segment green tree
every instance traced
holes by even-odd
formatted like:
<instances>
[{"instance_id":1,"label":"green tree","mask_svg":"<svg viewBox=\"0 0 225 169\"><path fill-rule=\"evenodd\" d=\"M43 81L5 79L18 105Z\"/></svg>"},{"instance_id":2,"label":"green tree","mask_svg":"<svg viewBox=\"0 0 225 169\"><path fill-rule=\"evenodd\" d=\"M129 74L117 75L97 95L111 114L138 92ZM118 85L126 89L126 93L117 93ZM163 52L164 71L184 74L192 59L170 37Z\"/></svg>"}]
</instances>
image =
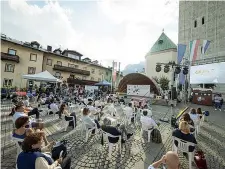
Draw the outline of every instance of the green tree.
<instances>
[{"instance_id":1,"label":"green tree","mask_svg":"<svg viewBox=\"0 0 225 169\"><path fill-rule=\"evenodd\" d=\"M159 78L159 83L163 91L164 90L168 90L169 88L169 84L170 80L166 77L163 76Z\"/></svg>"}]
</instances>

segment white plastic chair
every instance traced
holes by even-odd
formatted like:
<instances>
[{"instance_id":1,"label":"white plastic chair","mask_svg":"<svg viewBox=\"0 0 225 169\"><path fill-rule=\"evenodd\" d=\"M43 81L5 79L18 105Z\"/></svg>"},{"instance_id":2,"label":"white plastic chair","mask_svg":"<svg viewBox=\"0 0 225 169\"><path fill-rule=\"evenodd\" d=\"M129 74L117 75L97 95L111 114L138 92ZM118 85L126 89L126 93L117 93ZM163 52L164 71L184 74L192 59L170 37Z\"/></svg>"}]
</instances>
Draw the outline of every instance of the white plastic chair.
<instances>
[{"instance_id":1,"label":"white plastic chair","mask_svg":"<svg viewBox=\"0 0 225 169\"><path fill-rule=\"evenodd\" d=\"M122 150L121 143L121 135L117 136L115 136L109 133L103 131L103 135L104 137L103 138L107 139L108 144L109 148L109 157L111 161L112 149L115 144L116 145L118 146L120 150L120 155ZM118 138L118 142L116 143L111 143L109 142L109 138L108 137L114 138Z\"/></svg>"},{"instance_id":2,"label":"white plastic chair","mask_svg":"<svg viewBox=\"0 0 225 169\"><path fill-rule=\"evenodd\" d=\"M196 138L197 136L197 135L200 131L200 120L193 120L196 132Z\"/></svg>"},{"instance_id":3,"label":"white plastic chair","mask_svg":"<svg viewBox=\"0 0 225 169\"><path fill-rule=\"evenodd\" d=\"M152 141L151 140L151 132L153 131L154 127L147 125L143 123L142 122L141 131L140 133L142 137L143 131L147 131L148 135L148 142ZM150 129L149 130L149 128L150 128Z\"/></svg>"},{"instance_id":4,"label":"white plastic chair","mask_svg":"<svg viewBox=\"0 0 225 169\"><path fill-rule=\"evenodd\" d=\"M87 124L82 120L81 119L82 123L82 127L85 132L85 141L86 143L89 137L89 135L94 129L97 134L97 129L98 131L96 123L95 126L91 128L88 128L87 125L89 124Z\"/></svg>"},{"instance_id":5,"label":"white plastic chair","mask_svg":"<svg viewBox=\"0 0 225 169\"><path fill-rule=\"evenodd\" d=\"M189 162L189 169L192 169L192 162L194 159L194 150L193 152L189 152L189 147L191 146L195 147L195 144L190 142L186 141L183 140L173 136L172 139L173 143L172 141L172 151L176 152L177 154L178 152L178 151L187 153L188 154ZM176 141L178 142L178 146L176 146L174 142Z\"/></svg>"},{"instance_id":6,"label":"white plastic chair","mask_svg":"<svg viewBox=\"0 0 225 169\"><path fill-rule=\"evenodd\" d=\"M64 122L65 128L64 126L64 131L67 131L67 129L69 125L69 124L72 120L74 127L75 130L75 120L74 116L66 116L63 114L62 113L63 120L64 118ZM70 120L66 121L65 118L66 117L73 118Z\"/></svg>"}]
</instances>

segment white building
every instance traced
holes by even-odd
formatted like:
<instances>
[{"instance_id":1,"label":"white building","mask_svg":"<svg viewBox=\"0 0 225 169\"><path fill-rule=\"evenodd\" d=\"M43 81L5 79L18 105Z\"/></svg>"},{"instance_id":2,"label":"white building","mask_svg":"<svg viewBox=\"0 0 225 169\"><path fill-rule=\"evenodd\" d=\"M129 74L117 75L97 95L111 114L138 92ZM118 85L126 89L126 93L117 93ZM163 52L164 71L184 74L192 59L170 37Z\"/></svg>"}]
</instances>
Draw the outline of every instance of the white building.
<instances>
[{"instance_id":1,"label":"white building","mask_svg":"<svg viewBox=\"0 0 225 169\"><path fill-rule=\"evenodd\" d=\"M158 63L162 63L177 62L177 47L167 35L163 32L162 33L158 39L152 47L145 57L145 72L148 77L152 79L152 78L156 77L159 78L163 76L169 78L167 79L171 80L173 74L171 69L169 73L164 73L164 66L161 66L162 69L161 72L156 72L156 64Z\"/></svg>"}]
</instances>

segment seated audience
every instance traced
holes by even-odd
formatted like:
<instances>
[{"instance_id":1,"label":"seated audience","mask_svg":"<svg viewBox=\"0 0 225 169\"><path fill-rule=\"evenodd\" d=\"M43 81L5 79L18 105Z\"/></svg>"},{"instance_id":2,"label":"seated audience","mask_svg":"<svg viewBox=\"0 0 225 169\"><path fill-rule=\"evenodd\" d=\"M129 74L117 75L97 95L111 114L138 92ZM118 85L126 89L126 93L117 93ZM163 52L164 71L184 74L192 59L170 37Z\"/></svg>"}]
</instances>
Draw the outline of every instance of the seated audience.
<instances>
[{"instance_id":1,"label":"seated audience","mask_svg":"<svg viewBox=\"0 0 225 169\"><path fill-rule=\"evenodd\" d=\"M74 129L74 125L76 127L76 116L75 112L73 112L69 114L68 110L67 109L67 105L63 103L60 107L60 110L58 111L62 112L60 113L65 115L65 120L67 121L72 120L72 119L73 118L68 116L73 116L75 121L75 124L73 124L73 121L70 122L69 125L70 127L71 125Z\"/></svg>"},{"instance_id":2,"label":"seated audience","mask_svg":"<svg viewBox=\"0 0 225 169\"><path fill-rule=\"evenodd\" d=\"M95 127L95 124L99 130L100 126L100 125L98 121L94 119L94 120L89 117L90 111L88 108L84 108L83 111L83 115L82 120L85 124L88 129ZM92 133L94 134L95 133L94 129Z\"/></svg>"},{"instance_id":3,"label":"seated audience","mask_svg":"<svg viewBox=\"0 0 225 169\"><path fill-rule=\"evenodd\" d=\"M193 134L190 134L190 128L188 122L184 121L181 121L179 125L179 129L175 129L172 134L172 136L176 137L185 141L190 142L196 144L197 144L197 142ZM189 152L193 152L195 148L196 147L190 146L189 148ZM175 145L178 146L178 142L176 141L175 140Z\"/></svg>"},{"instance_id":4,"label":"seated audience","mask_svg":"<svg viewBox=\"0 0 225 169\"><path fill-rule=\"evenodd\" d=\"M197 115L198 113L200 120L202 118L203 114L201 108L198 108L197 111Z\"/></svg>"},{"instance_id":5,"label":"seated audience","mask_svg":"<svg viewBox=\"0 0 225 169\"><path fill-rule=\"evenodd\" d=\"M180 169L180 165L179 158L177 154L177 153L170 151L168 151L161 159L155 162L148 167L148 169L156 169L160 167L160 165L165 165L167 169Z\"/></svg>"},{"instance_id":6,"label":"seated audience","mask_svg":"<svg viewBox=\"0 0 225 169\"><path fill-rule=\"evenodd\" d=\"M59 114L59 118L61 119L61 113L63 113L59 111L59 107L58 106L54 101L54 99L51 99L51 103L49 107L50 107L51 111L56 114Z\"/></svg>"},{"instance_id":7,"label":"seated audience","mask_svg":"<svg viewBox=\"0 0 225 169\"><path fill-rule=\"evenodd\" d=\"M128 116L128 118L133 116L133 114L132 103L129 103L128 106L127 106L124 108L126 116L127 118Z\"/></svg>"},{"instance_id":8,"label":"seated audience","mask_svg":"<svg viewBox=\"0 0 225 169\"><path fill-rule=\"evenodd\" d=\"M189 124L190 128L190 131L193 132L195 131L194 126L195 126L193 120L191 119L189 114L188 113L184 113L180 119L179 122L184 121L185 121Z\"/></svg>"},{"instance_id":9,"label":"seated audience","mask_svg":"<svg viewBox=\"0 0 225 169\"><path fill-rule=\"evenodd\" d=\"M109 125L105 125L105 124L101 126L101 129L107 133L112 134L114 136L121 136L121 142L124 143L125 143L125 141L129 139L133 134L134 133L128 133L124 125L117 125L116 127ZM119 139L120 138L114 138L110 137L108 138L110 143L117 143Z\"/></svg>"},{"instance_id":10,"label":"seated audience","mask_svg":"<svg viewBox=\"0 0 225 169\"><path fill-rule=\"evenodd\" d=\"M200 119L197 113L196 114L196 109L192 109L190 113L190 117L194 122L195 123L199 122Z\"/></svg>"},{"instance_id":11,"label":"seated audience","mask_svg":"<svg viewBox=\"0 0 225 169\"><path fill-rule=\"evenodd\" d=\"M146 104L143 108L143 111L148 111L148 115L152 117L152 112L148 107Z\"/></svg>"},{"instance_id":12,"label":"seated audience","mask_svg":"<svg viewBox=\"0 0 225 169\"><path fill-rule=\"evenodd\" d=\"M36 114L36 119L39 119L39 112L37 108L32 109L32 110L25 108L23 102L18 102L14 109L15 112L13 116L13 120L14 124L15 122L19 117L24 116L30 116Z\"/></svg>"},{"instance_id":13,"label":"seated audience","mask_svg":"<svg viewBox=\"0 0 225 169\"><path fill-rule=\"evenodd\" d=\"M40 149L43 141L43 137L39 134L37 133L33 133L25 137L25 138L22 144L22 150L23 150L19 155L17 159L17 169L54 169L60 164L62 168L63 169L70 169L71 164L71 160L69 157L61 158L55 161L47 154L41 152Z\"/></svg>"},{"instance_id":14,"label":"seated audience","mask_svg":"<svg viewBox=\"0 0 225 169\"><path fill-rule=\"evenodd\" d=\"M25 137L32 133L37 133L41 134L44 140L45 144L44 146L43 144L42 151L50 150L49 149L53 146L53 142L51 142L49 143L46 137L45 132L38 129L36 131L31 128L27 127L29 123L29 117L27 116L23 116L19 118L18 118L15 123L15 125L16 129L14 131L13 129L12 137L18 139L22 140L21 141L25 139Z\"/></svg>"},{"instance_id":15,"label":"seated audience","mask_svg":"<svg viewBox=\"0 0 225 169\"><path fill-rule=\"evenodd\" d=\"M143 125L144 125L146 129L150 129L149 130L155 127L157 127L157 125L155 121L150 117L146 116L148 115L148 111L144 110L143 113L143 117L142 115L140 120L142 124Z\"/></svg>"}]
</instances>

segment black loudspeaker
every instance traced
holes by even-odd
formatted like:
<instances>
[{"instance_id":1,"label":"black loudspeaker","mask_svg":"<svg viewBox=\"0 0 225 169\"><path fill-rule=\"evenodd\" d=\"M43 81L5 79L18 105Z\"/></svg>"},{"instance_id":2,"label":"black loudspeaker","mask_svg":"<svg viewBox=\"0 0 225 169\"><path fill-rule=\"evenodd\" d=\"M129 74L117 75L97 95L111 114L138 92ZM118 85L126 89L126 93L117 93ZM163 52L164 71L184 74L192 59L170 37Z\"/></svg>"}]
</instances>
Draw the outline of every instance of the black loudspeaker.
<instances>
[{"instance_id":1,"label":"black loudspeaker","mask_svg":"<svg viewBox=\"0 0 225 169\"><path fill-rule=\"evenodd\" d=\"M172 90L172 100L177 99L177 94L176 87L173 87Z\"/></svg>"}]
</instances>

